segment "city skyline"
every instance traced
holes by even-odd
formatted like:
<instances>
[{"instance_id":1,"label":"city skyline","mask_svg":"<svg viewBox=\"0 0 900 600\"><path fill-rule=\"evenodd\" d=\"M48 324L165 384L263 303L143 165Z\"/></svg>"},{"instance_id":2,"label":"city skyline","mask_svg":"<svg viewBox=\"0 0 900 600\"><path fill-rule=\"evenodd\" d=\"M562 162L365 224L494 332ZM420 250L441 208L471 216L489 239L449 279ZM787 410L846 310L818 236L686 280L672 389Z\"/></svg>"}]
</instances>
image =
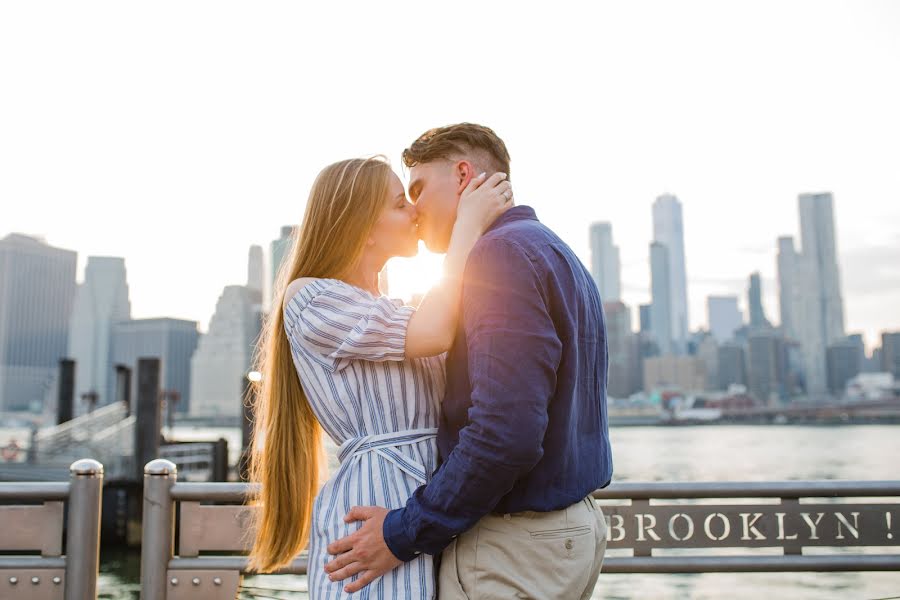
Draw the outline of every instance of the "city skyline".
<instances>
[{"instance_id":1,"label":"city skyline","mask_svg":"<svg viewBox=\"0 0 900 600\"><path fill-rule=\"evenodd\" d=\"M791 306L786 310L782 302L788 298L781 297L783 286L789 282L792 286L790 291L794 291L796 272L790 276L780 273L778 269L783 267L782 255L785 250L786 242L802 239L802 219L795 233L776 236L771 252L776 269L773 278L761 278L759 268L741 278L738 274L734 275L735 285L740 292L733 294L709 294L696 301L695 294L691 292L692 278L687 277L688 305L698 304L702 309L701 315L692 315L688 333L711 329L708 308L708 299L724 296L738 296L738 309L746 315L746 323L752 325L755 310L752 304L753 298L758 296L762 301L762 311L767 317L769 314L782 316L777 321L778 326L784 325L783 318L801 308L794 299ZM266 293L270 293L276 270L275 260L284 256L285 250L290 248L287 236L293 226L283 226L279 228L281 237L261 242L269 248L269 253L264 253L259 243L250 244L250 259L244 268L245 282L224 283L221 287L227 287L231 285L257 285L261 282ZM652 256L648 254L644 267L647 277L646 303L639 299L630 303L626 294L620 292L619 297L604 301L623 301L627 306L636 308L632 320L632 329L637 332L640 328L638 321L637 308L643 303L652 304ZM397 270L402 269L412 261L427 261L437 271L441 255L432 254L421 245L419 258L397 258L388 262L388 270L397 275ZM870 351L878 347L883 332L900 329L886 325L877 326L872 330L856 330L848 327L843 331L862 335L866 350ZM613 223L591 223L588 228L588 237L594 241L598 227L603 230L603 245L615 251L613 261L621 266L621 259L617 245L612 245L612 237ZM87 274L85 270L90 260L106 259L121 260L125 257L93 256L84 256L76 249L63 248L77 253L79 265L84 264L79 273L77 282L79 286L83 285ZM796 198L798 209L811 198L828 197L831 214L835 211L830 191L818 193L799 193ZM394 296L403 297L406 301L425 290L397 290L395 285L391 291ZM182 319L188 317L178 314L152 314L133 317L137 319L170 318ZM589 257L582 262L590 269L594 270L594 251L596 247L593 241L589 245ZM200 333L206 333L215 311L211 310L206 320L198 320ZM648 204L648 208L653 209L661 198L672 198L680 207L680 203L675 195L667 193L656 197L655 202ZM792 248L793 260L800 260L799 248ZM840 238L840 228L836 226L830 235ZM36 239L55 247L51 242L37 235ZM754 292L754 285L759 286L761 281L764 289L761 293L758 289ZM837 263L842 263L838 245ZM650 235L649 247L656 243ZM10 235L27 235L20 232L11 232ZM671 267L665 275L671 280ZM690 273L689 260L685 260L685 265ZM419 263L415 268L420 271L423 265ZM842 288L843 296L849 295ZM672 319L671 314L668 318L671 324ZM701 287L705 280L700 280ZM672 285L670 280L666 287ZM129 270L129 277L133 273Z\"/></svg>"},{"instance_id":2,"label":"city skyline","mask_svg":"<svg viewBox=\"0 0 900 600\"><path fill-rule=\"evenodd\" d=\"M654 240L649 243L652 296L646 317L640 305L642 332L649 321L650 338L634 332L631 308L615 298L604 302L608 320L608 341L617 376L611 380L610 393L622 397L634 391L643 370L645 391L675 383L689 391L725 382L747 385L755 398L766 403L791 398L803 383L808 396L817 401L831 394L841 394L847 382L881 362L893 369L895 346L884 341L880 350L885 360L867 359L861 334L846 335L843 324L843 293L838 265L833 196L827 193L800 193L797 200L800 217L800 253L795 250L792 236L779 236L777 243L781 322L776 329L766 316L762 304L762 284L757 270L748 275L746 322L739 308L737 296L707 296L708 328L687 333L680 344L671 317L678 309L671 299L686 288L673 284L672 272L687 269L682 257L673 261L668 248L683 256L681 205L673 195L659 196L653 205ZM184 350L197 349L176 388L182 399L181 410L204 416L228 414L226 397L238 398L237 389L230 389L222 373L232 373L237 381L247 371L263 305L266 267L262 245L249 246L245 286L225 286L207 335L199 336L196 322L170 318L131 320L128 278L124 258L88 256L85 281L78 286L71 317L67 356L74 359L81 399L90 391L101 405L109 403L114 385L112 366L122 361L134 363L135 351L130 354L117 346L139 348L162 347L148 335L150 322L181 322L194 338L179 345ZM592 265L597 286L609 295L616 291L619 258L610 223L590 224ZM27 257L69 254L72 284L75 279L75 252L52 247L27 237L13 235L3 239L0 246L28 251ZM274 278L282 254L292 243L290 226L281 228L281 237L271 242L270 269ZM746 377L735 369L728 345L740 345L749 369ZM21 260L6 261L2 276L9 278L29 264L24 253ZM793 334L784 320L792 312L800 318ZM124 331L138 326L144 331L125 343ZM4 286L13 293L7 304L21 303L14 286ZM378 285L387 289L387 272L382 270ZM882 331L882 340L892 339L893 332ZM47 357L45 369L55 363ZM691 359L679 359L687 352Z\"/></svg>"},{"instance_id":3,"label":"city skyline","mask_svg":"<svg viewBox=\"0 0 900 600\"><path fill-rule=\"evenodd\" d=\"M779 235L799 231L795 197L803 192L833 192L847 332L863 332L871 349L882 330L900 330L900 237L892 225L900 220L900 150L893 141L900 136L900 81L888 76L900 58L900 5L877 1L847 5L799 2L784 6L756 2L727 7L706 3L587 7L552 13L524 6L517 16L521 26L470 45L457 43L475 13L487 23L504 22L504 8L464 3L452 16L410 2L376 32L364 26L378 7L359 7L360 19L345 23L337 7L292 7L275 19L200 3L185 8L178 23L151 9L130 15L147 27L117 30L105 27L102 8L59 7L61 19L47 24L38 6L22 5L0 7L0 75L16 93L0 97L1 198L6 205L2 233L42 234L53 246L77 250L79 281L88 255L125 257L135 318L170 316L198 321L205 331L222 287L245 280L246 247L269 243L283 224L298 224L312 179L324 164L347 156L386 153L401 176L399 152L426 128L465 119L493 127L509 146L517 201L531 206L589 264L588 222L612 222L621 257L622 301L631 307L649 302L648 245L653 233L646 212L656 195L675 193L683 204L690 330L704 322L707 295L745 295L747 274L760 271L767 317L778 316L775 245ZM343 36L402 60L396 71L360 72L356 51L339 43ZM461 84L447 85L448 73L421 76L440 63L482 65L493 55L504 57L504 69L474 68ZM409 39L430 18L443 20L426 53L408 53ZM535 46L530 30L552 30L555 43ZM341 22L339 38L311 23ZM805 45L799 32L816 30L818 43ZM249 31L239 41L227 33L236 27ZM203 28L213 13L222 27ZM360 86L380 92L358 98Z\"/></svg>"}]
</instances>

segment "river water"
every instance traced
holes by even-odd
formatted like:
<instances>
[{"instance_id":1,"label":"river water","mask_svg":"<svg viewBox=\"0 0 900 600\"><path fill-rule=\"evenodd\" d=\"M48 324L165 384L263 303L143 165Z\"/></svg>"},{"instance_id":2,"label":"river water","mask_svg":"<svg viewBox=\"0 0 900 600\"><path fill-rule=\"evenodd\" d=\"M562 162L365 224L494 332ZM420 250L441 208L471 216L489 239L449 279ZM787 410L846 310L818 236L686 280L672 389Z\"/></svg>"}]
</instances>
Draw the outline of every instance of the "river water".
<instances>
[{"instance_id":1,"label":"river water","mask_svg":"<svg viewBox=\"0 0 900 600\"><path fill-rule=\"evenodd\" d=\"M611 430L615 468L614 481L747 481L829 479L875 480L900 479L900 425L804 426L741 426L713 425L692 427L622 427ZM593 597L597 599L651 598L656 599L711 598L749 599L766 598L867 599L900 597L900 573L809 573L665 575L601 575ZM139 571L138 553L104 552L101 561L100 597L112 600L137 598ZM306 598L304 576L245 577L241 598L267 597ZM239 433L235 430L205 430L206 438L227 437L233 449L239 444ZM176 428L176 438L200 437L198 431L180 431ZM292 592L268 591L261 588L296 590Z\"/></svg>"}]
</instances>

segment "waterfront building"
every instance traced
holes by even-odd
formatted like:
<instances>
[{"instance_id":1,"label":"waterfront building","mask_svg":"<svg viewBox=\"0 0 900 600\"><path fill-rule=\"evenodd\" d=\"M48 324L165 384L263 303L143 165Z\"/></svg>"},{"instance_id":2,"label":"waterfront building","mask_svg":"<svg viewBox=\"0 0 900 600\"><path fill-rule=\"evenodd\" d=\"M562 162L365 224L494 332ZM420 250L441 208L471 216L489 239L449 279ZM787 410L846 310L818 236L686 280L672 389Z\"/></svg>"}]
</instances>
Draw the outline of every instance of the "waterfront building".
<instances>
[{"instance_id":1,"label":"waterfront building","mask_svg":"<svg viewBox=\"0 0 900 600\"><path fill-rule=\"evenodd\" d=\"M621 301L603 303L606 322L607 343L609 362L607 388L609 397L621 399L627 398L640 389L639 370L639 348L637 339L631 330L631 314L629 308Z\"/></svg>"},{"instance_id":2,"label":"waterfront building","mask_svg":"<svg viewBox=\"0 0 900 600\"><path fill-rule=\"evenodd\" d=\"M190 390L192 416L207 417L238 417L241 413L241 381L250 370L255 344L261 328L260 298L257 292L245 286L232 285L225 288L219 299L207 333L201 338L191 361Z\"/></svg>"},{"instance_id":3,"label":"waterfront building","mask_svg":"<svg viewBox=\"0 0 900 600\"><path fill-rule=\"evenodd\" d=\"M0 240L0 411L30 410L36 412L41 411L45 400L53 397L60 359L66 358L71 315L76 293L77 252L51 246L41 239L15 233Z\"/></svg>"},{"instance_id":4,"label":"waterfront building","mask_svg":"<svg viewBox=\"0 0 900 600\"><path fill-rule=\"evenodd\" d=\"M275 293L280 270L286 257L290 255L295 237L297 232L297 228L289 225L281 227L281 233L279 238L271 242L270 250L271 258L271 294Z\"/></svg>"},{"instance_id":5,"label":"waterfront building","mask_svg":"<svg viewBox=\"0 0 900 600\"><path fill-rule=\"evenodd\" d=\"M685 393L701 392L705 389L707 376L705 364L701 358L695 356L681 355L665 355L645 359L643 363L643 379L644 391L649 393L660 390L675 390Z\"/></svg>"},{"instance_id":6,"label":"waterfront building","mask_svg":"<svg viewBox=\"0 0 900 600\"><path fill-rule=\"evenodd\" d=\"M251 245L248 255L248 281L247 285L249 289L255 290L262 294L264 285L264 265L263 250L261 246L255 245Z\"/></svg>"},{"instance_id":7,"label":"waterfront building","mask_svg":"<svg viewBox=\"0 0 900 600\"><path fill-rule=\"evenodd\" d=\"M718 343L723 343L733 339L734 333L743 325L743 319L739 309L737 296L709 296L707 299L708 319L710 332Z\"/></svg>"},{"instance_id":8,"label":"waterfront building","mask_svg":"<svg viewBox=\"0 0 900 600\"><path fill-rule=\"evenodd\" d=\"M748 303L750 320L749 324L751 328L767 328L772 326L766 317L762 302L762 287L760 275L757 271L750 275L748 291Z\"/></svg>"},{"instance_id":9,"label":"waterfront building","mask_svg":"<svg viewBox=\"0 0 900 600\"><path fill-rule=\"evenodd\" d=\"M826 355L828 346L845 338L844 318L833 211L833 198L831 193L801 194L798 199L801 231L801 251L797 281L800 297L798 305L798 331L804 357L807 392L813 400L826 398L828 384Z\"/></svg>"},{"instance_id":10,"label":"waterfront building","mask_svg":"<svg viewBox=\"0 0 900 600\"><path fill-rule=\"evenodd\" d=\"M834 397L839 398L843 397L846 390L847 382L858 375L863 370L859 345L853 340L848 338L829 345L826 354L829 391Z\"/></svg>"},{"instance_id":11,"label":"waterfront building","mask_svg":"<svg viewBox=\"0 0 900 600\"><path fill-rule=\"evenodd\" d=\"M727 389L732 385L747 386L747 363L746 352L743 344L732 342L727 342L719 346L717 355L718 361L718 389L723 390Z\"/></svg>"},{"instance_id":12,"label":"waterfront building","mask_svg":"<svg viewBox=\"0 0 900 600\"><path fill-rule=\"evenodd\" d=\"M590 228L591 270L593 278L597 285L603 302L613 302L621 299L621 284L619 248L613 244L611 223L593 223Z\"/></svg>"},{"instance_id":13,"label":"waterfront building","mask_svg":"<svg viewBox=\"0 0 900 600\"><path fill-rule=\"evenodd\" d=\"M894 378L900 380L900 332L883 332L881 336L882 343L880 351L880 362L882 371L887 372L892 374Z\"/></svg>"},{"instance_id":14,"label":"waterfront building","mask_svg":"<svg viewBox=\"0 0 900 600\"><path fill-rule=\"evenodd\" d=\"M115 401L115 389L114 362L111 353L112 331L114 324L131 319L131 309L124 258L91 256L87 259L84 281L78 286L69 325L68 348L68 357L75 361L75 415L83 414L89 409L88 405L103 406ZM82 403L81 398L91 399Z\"/></svg>"},{"instance_id":15,"label":"waterfront building","mask_svg":"<svg viewBox=\"0 0 900 600\"><path fill-rule=\"evenodd\" d=\"M799 312L798 303L801 291L797 286L799 256L795 249L793 237L789 236L778 237L778 248L777 263L780 318L780 326L785 336L794 340L799 339L798 326Z\"/></svg>"},{"instance_id":16,"label":"waterfront building","mask_svg":"<svg viewBox=\"0 0 900 600\"><path fill-rule=\"evenodd\" d=\"M198 322L171 318L151 318L122 321L113 325L111 331L111 362L115 365L123 365L132 369L131 390L132 402L136 401L138 359L144 358L158 358L160 362L160 386L162 391L166 393L168 398L172 398L172 393L177 394L178 399L175 405L175 412L188 413L191 407L191 359L195 352L200 337L197 326Z\"/></svg>"},{"instance_id":17,"label":"waterfront building","mask_svg":"<svg viewBox=\"0 0 900 600\"><path fill-rule=\"evenodd\" d=\"M670 194L664 194L657 198L652 207L654 242L664 245L667 250L668 268L669 327L671 328L670 337L674 352L684 353L689 330L687 292L687 285L682 207L677 197Z\"/></svg>"},{"instance_id":18,"label":"waterfront building","mask_svg":"<svg viewBox=\"0 0 900 600\"><path fill-rule=\"evenodd\" d=\"M650 244L651 296L650 325L654 339L661 354L669 354L673 352L674 346L672 335L671 318L672 305L671 300L670 271L670 263L666 246L654 241Z\"/></svg>"},{"instance_id":19,"label":"waterfront building","mask_svg":"<svg viewBox=\"0 0 900 600\"><path fill-rule=\"evenodd\" d=\"M785 354L783 341L777 330L770 328L760 328L750 330L748 342L748 387L751 395L761 402L774 406L778 401L786 399L787 393L784 384L787 372L787 358Z\"/></svg>"}]
</instances>

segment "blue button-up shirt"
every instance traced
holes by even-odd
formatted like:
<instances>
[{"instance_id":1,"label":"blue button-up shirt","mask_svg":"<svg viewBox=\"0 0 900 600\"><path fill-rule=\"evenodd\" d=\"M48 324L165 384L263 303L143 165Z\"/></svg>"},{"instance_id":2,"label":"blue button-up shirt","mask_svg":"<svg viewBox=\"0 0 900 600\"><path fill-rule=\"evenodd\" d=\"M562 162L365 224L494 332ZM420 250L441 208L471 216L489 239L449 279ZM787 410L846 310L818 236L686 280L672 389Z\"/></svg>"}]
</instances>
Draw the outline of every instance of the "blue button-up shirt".
<instances>
[{"instance_id":1,"label":"blue button-up shirt","mask_svg":"<svg viewBox=\"0 0 900 600\"><path fill-rule=\"evenodd\" d=\"M608 485L613 473L606 404L607 350L604 316L596 284L567 244L538 221L532 208L519 205L501 216L472 249L465 268L462 296L462 318L447 360L447 388L438 435L442 464L428 485L417 489L404 508L389 512L382 528L387 545L398 558L410 561L418 552L436 554L486 514L559 510Z\"/></svg>"}]
</instances>

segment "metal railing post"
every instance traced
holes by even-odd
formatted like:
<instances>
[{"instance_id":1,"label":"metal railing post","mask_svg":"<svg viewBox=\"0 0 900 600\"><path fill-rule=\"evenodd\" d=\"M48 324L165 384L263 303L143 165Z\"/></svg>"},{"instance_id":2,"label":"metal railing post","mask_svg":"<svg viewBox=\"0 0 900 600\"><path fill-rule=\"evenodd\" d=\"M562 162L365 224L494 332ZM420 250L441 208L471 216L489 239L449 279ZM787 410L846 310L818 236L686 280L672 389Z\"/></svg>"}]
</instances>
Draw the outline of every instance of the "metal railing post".
<instances>
[{"instance_id":1,"label":"metal railing post","mask_svg":"<svg viewBox=\"0 0 900 600\"><path fill-rule=\"evenodd\" d=\"M66 544L66 563L65 600L80 600L90 598L96 598L99 563L100 527L102 504L103 465L94 459L82 459L70 465L71 487L69 499Z\"/></svg>"},{"instance_id":2,"label":"metal railing post","mask_svg":"<svg viewBox=\"0 0 900 600\"><path fill-rule=\"evenodd\" d=\"M144 469L141 566L141 600L165 600L167 588L166 576L169 562L173 558L175 525L175 507L171 495L171 489L177 478L176 464L162 458L148 462Z\"/></svg>"}]
</instances>

